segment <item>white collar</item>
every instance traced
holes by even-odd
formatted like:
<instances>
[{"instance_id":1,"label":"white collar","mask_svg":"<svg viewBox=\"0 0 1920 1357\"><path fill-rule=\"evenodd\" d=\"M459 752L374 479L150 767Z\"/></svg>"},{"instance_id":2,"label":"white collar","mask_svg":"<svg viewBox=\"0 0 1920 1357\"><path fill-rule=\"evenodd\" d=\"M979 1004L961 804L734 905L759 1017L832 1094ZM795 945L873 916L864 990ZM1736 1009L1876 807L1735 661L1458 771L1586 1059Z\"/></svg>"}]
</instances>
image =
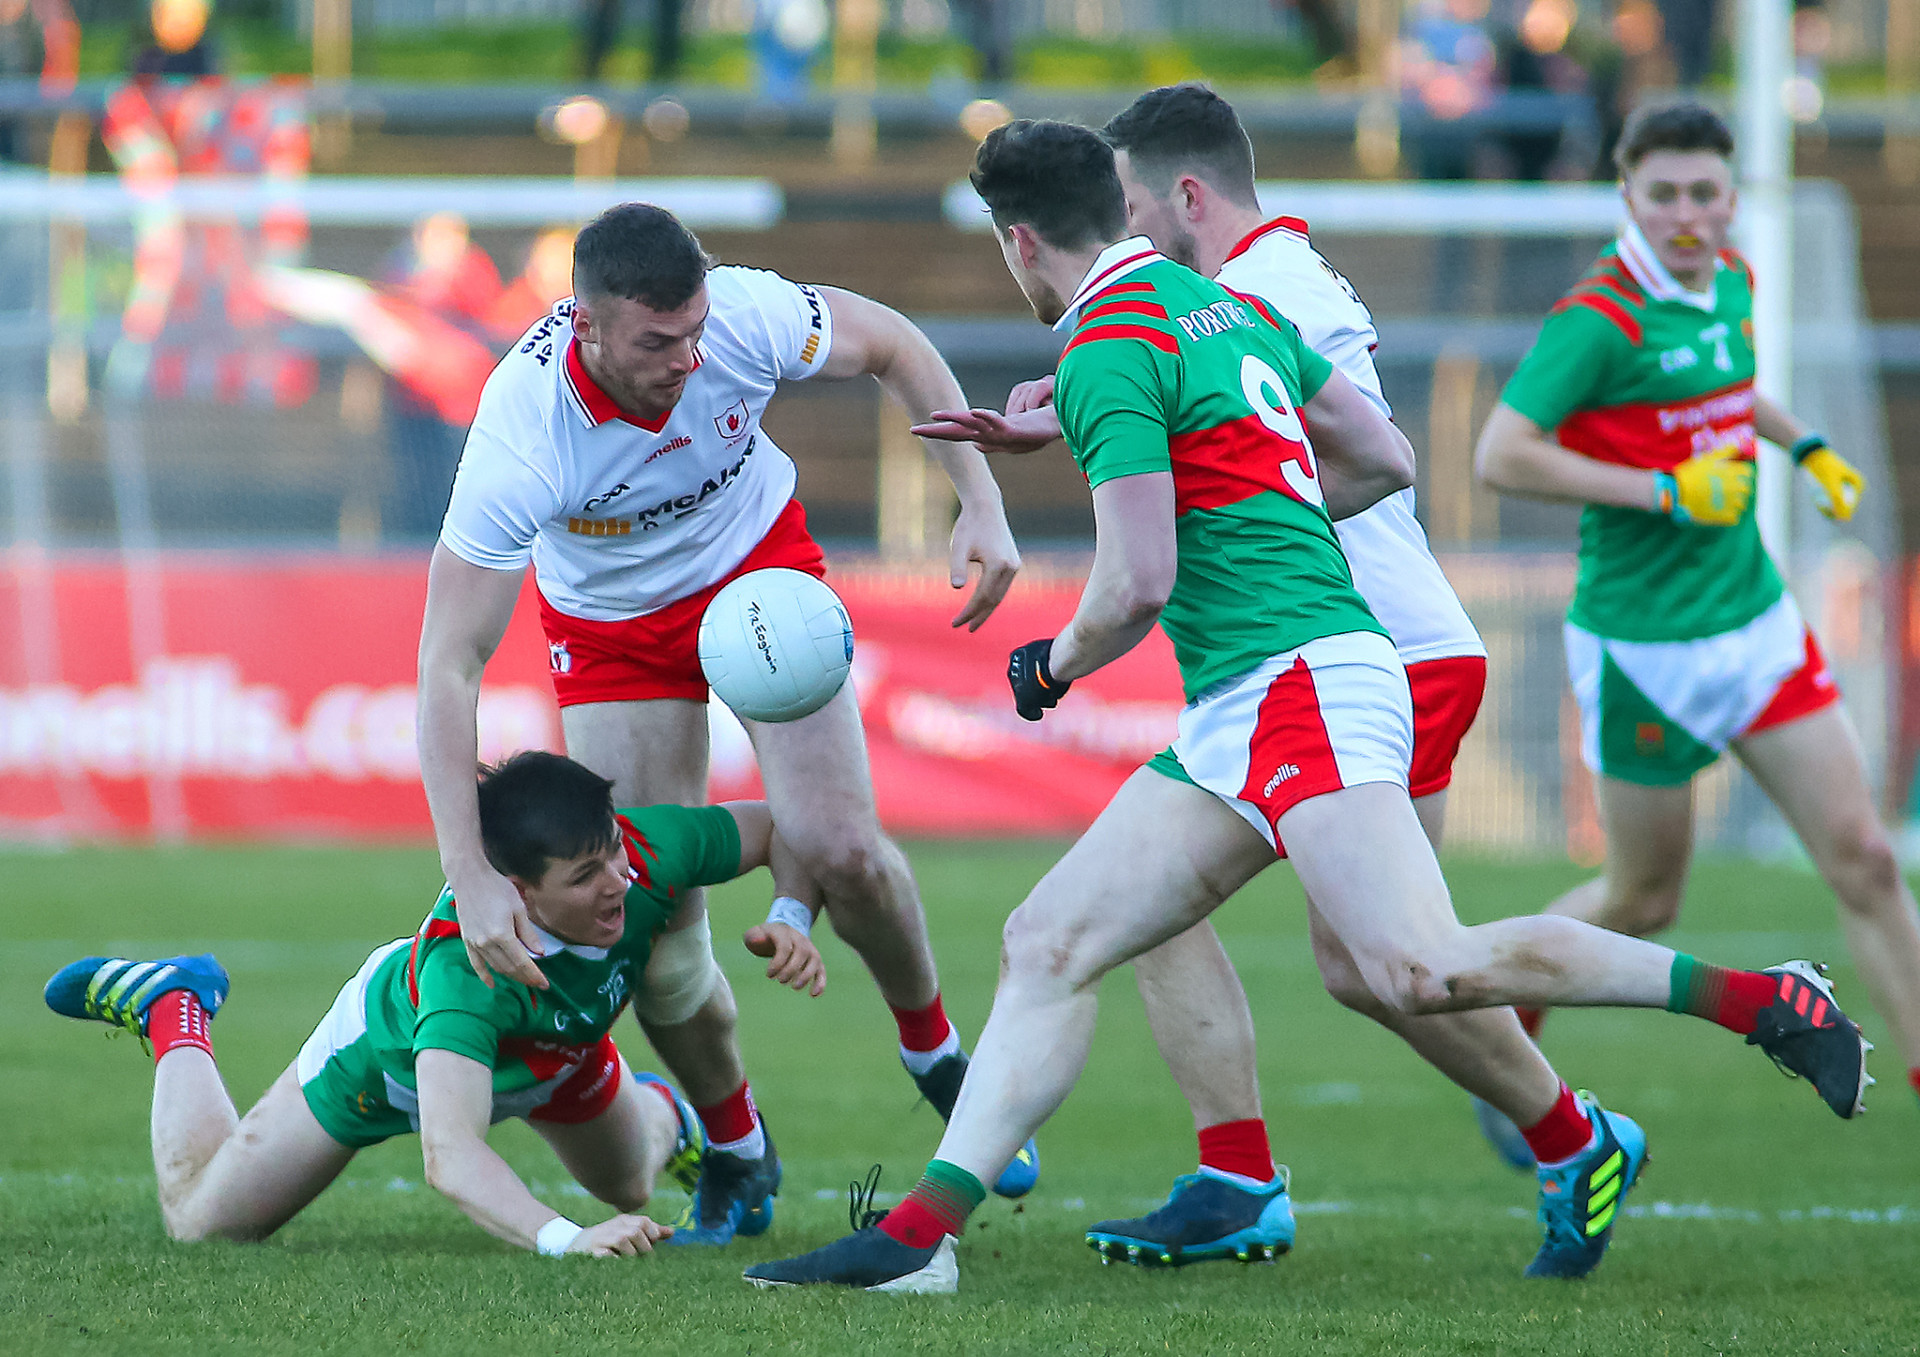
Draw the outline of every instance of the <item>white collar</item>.
<instances>
[{"instance_id":1,"label":"white collar","mask_svg":"<svg viewBox=\"0 0 1920 1357\"><path fill-rule=\"evenodd\" d=\"M589 961L604 961L610 949L568 942L556 936L529 920L529 925L533 930L538 948L534 955L541 959L563 952L572 954Z\"/></svg>"},{"instance_id":2,"label":"white collar","mask_svg":"<svg viewBox=\"0 0 1920 1357\"><path fill-rule=\"evenodd\" d=\"M1654 300L1679 302L1711 314L1716 308L1716 286L1720 263L1716 258L1713 277L1705 291L1692 291L1682 285L1660 260L1636 224L1628 220L1618 238L1618 254L1635 280Z\"/></svg>"},{"instance_id":3,"label":"white collar","mask_svg":"<svg viewBox=\"0 0 1920 1357\"><path fill-rule=\"evenodd\" d=\"M1079 308L1091 294L1134 271L1164 258L1155 249L1150 239L1144 236L1134 236L1106 247L1095 259L1070 300L1064 314L1051 328L1056 331L1066 331L1077 323Z\"/></svg>"}]
</instances>

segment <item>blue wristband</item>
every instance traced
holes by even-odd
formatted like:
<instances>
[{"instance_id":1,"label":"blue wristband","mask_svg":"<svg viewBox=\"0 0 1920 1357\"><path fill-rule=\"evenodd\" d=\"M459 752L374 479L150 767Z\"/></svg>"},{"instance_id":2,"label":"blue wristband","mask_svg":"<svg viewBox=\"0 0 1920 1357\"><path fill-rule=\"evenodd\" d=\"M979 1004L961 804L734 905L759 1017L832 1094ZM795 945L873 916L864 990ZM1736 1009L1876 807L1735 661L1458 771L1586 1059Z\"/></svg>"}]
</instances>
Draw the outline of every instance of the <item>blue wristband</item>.
<instances>
[{"instance_id":1,"label":"blue wristband","mask_svg":"<svg viewBox=\"0 0 1920 1357\"><path fill-rule=\"evenodd\" d=\"M1794 443L1789 450L1796 465L1801 464L1816 451L1830 447L1824 436L1818 433L1810 433Z\"/></svg>"}]
</instances>

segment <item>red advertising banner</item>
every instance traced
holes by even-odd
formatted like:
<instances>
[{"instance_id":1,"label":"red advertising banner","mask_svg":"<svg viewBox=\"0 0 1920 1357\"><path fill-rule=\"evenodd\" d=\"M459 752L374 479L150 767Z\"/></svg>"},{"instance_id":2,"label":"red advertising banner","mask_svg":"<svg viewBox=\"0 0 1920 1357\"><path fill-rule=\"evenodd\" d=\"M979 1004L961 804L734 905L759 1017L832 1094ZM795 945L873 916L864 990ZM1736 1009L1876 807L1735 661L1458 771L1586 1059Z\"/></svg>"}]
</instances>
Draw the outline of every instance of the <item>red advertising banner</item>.
<instances>
[{"instance_id":1,"label":"red advertising banner","mask_svg":"<svg viewBox=\"0 0 1920 1357\"><path fill-rule=\"evenodd\" d=\"M429 831L413 735L415 653L425 588L424 559L169 554L142 560L15 552L0 564L0 835L11 838L268 837L419 838ZM1072 612L1079 580L1023 581L979 634L949 628L959 597L937 578L857 571L832 575L856 623L855 686L861 700L881 817L894 832L918 835L1070 834L1084 827L1133 768L1172 738L1180 692L1170 650L1159 636L1076 688L1068 702L1037 726L1014 716L1002 672L1010 646L1056 631ZM488 671L479 714L482 757L560 744L560 727L546 675L546 650L529 591ZM759 787L746 734L718 702L712 708L714 796L755 795Z\"/></svg>"}]
</instances>

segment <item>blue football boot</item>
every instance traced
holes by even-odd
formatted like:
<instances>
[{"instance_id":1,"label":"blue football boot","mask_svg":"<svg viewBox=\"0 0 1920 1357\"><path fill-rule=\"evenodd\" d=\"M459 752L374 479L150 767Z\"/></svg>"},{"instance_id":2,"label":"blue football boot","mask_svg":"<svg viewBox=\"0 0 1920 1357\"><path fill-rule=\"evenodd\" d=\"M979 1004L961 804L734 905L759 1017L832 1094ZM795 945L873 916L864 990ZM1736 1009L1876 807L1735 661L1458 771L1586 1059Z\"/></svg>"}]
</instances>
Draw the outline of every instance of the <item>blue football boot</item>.
<instances>
[{"instance_id":1,"label":"blue football boot","mask_svg":"<svg viewBox=\"0 0 1920 1357\"><path fill-rule=\"evenodd\" d=\"M1648 1156L1645 1132L1630 1118L1603 1110L1589 1092L1577 1095L1598 1133L1595 1145L1558 1168L1539 1167L1540 1196L1539 1217L1544 1229L1544 1242L1524 1275L1531 1278L1578 1278L1586 1276L1602 1261L1619 1211L1645 1165Z\"/></svg>"},{"instance_id":2,"label":"blue football boot","mask_svg":"<svg viewBox=\"0 0 1920 1357\"><path fill-rule=\"evenodd\" d=\"M1296 1228L1288 1193L1288 1174L1283 1166L1270 1183L1253 1190L1204 1172L1179 1176L1166 1203L1145 1217L1098 1222L1086 1232L1086 1241L1106 1262L1121 1261L1140 1266L1176 1266L1213 1259L1235 1259L1243 1262L1270 1261L1291 1250Z\"/></svg>"},{"instance_id":3,"label":"blue football boot","mask_svg":"<svg viewBox=\"0 0 1920 1357\"><path fill-rule=\"evenodd\" d=\"M1472 1101L1478 1126L1483 1136L1500 1159L1509 1166L1519 1171L1533 1171L1537 1166L1535 1156L1517 1125L1507 1116L1485 1100L1473 1096Z\"/></svg>"},{"instance_id":4,"label":"blue football boot","mask_svg":"<svg viewBox=\"0 0 1920 1357\"><path fill-rule=\"evenodd\" d=\"M701 1161L697 1183L687 1210L674 1224L675 1233L668 1242L683 1245L723 1246L737 1236L750 1237L765 1233L774 1219L774 1200L782 1179L782 1166L763 1118L761 1123L767 1146L761 1158L751 1160L707 1146Z\"/></svg>"},{"instance_id":5,"label":"blue football boot","mask_svg":"<svg viewBox=\"0 0 1920 1357\"><path fill-rule=\"evenodd\" d=\"M950 1119L968 1068L969 1058L963 1051L943 1058L924 1074L909 1073L919 1091L945 1121ZM989 1188L994 1194L1007 1199L1018 1199L1029 1194L1038 1183L1040 1164L1036 1142L1030 1137Z\"/></svg>"},{"instance_id":6,"label":"blue football boot","mask_svg":"<svg viewBox=\"0 0 1920 1357\"><path fill-rule=\"evenodd\" d=\"M184 989L192 991L210 1019L217 1013L231 988L228 974L211 953L194 956L177 956L153 961L97 956L84 958L62 968L49 979L44 990L45 1003L55 1013L75 1019L99 1021L132 1032L145 1039L148 1013L161 994Z\"/></svg>"},{"instance_id":7,"label":"blue football boot","mask_svg":"<svg viewBox=\"0 0 1920 1357\"><path fill-rule=\"evenodd\" d=\"M649 1072L641 1072L634 1075L636 1082L658 1088L668 1096L678 1117L679 1126L674 1151L662 1167L662 1172L691 1194L696 1190L707 1143L704 1127L691 1103L662 1076Z\"/></svg>"}]
</instances>

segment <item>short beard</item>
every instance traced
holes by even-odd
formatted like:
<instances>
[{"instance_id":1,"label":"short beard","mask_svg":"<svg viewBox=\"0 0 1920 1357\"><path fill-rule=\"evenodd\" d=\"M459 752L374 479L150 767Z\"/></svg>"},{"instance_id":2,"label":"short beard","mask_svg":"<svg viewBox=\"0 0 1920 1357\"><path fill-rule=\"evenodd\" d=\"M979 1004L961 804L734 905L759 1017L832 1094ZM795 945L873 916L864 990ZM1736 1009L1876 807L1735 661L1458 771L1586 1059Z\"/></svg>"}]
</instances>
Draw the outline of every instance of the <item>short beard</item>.
<instances>
[{"instance_id":1,"label":"short beard","mask_svg":"<svg viewBox=\"0 0 1920 1357\"><path fill-rule=\"evenodd\" d=\"M1171 260L1189 269L1198 271L1198 247L1197 238L1190 232L1174 227L1174 233L1170 236L1165 254Z\"/></svg>"},{"instance_id":2,"label":"short beard","mask_svg":"<svg viewBox=\"0 0 1920 1357\"><path fill-rule=\"evenodd\" d=\"M1038 320L1050 326L1058 322L1066 313L1067 307L1065 302L1052 287L1036 278L1031 278L1031 286L1036 292L1022 288Z\"/></svg>"}]
</instances>

